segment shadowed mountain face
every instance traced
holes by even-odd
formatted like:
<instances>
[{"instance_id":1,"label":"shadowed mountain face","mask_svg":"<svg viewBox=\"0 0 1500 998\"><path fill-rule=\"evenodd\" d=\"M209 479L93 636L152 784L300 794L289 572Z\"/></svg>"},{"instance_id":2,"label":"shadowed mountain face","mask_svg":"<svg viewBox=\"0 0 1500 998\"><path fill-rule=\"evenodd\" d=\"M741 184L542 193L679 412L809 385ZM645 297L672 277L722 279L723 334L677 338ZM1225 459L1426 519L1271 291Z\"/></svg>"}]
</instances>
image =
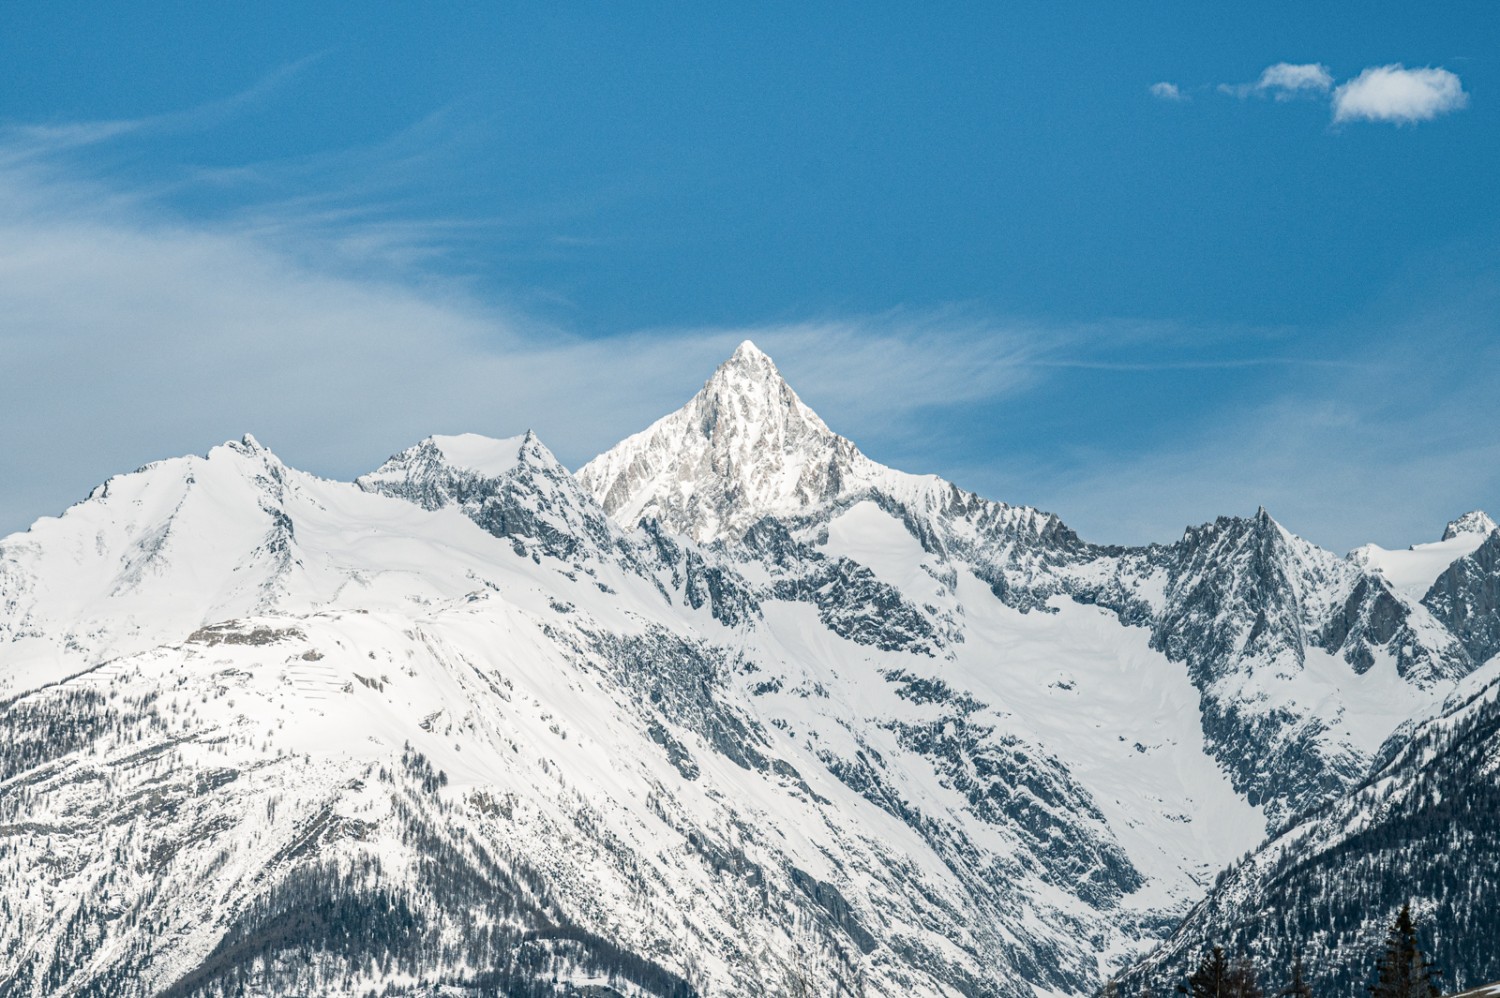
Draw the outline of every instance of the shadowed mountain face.
<instances>
[{"instance_id":1,"label":"shadowed mountain face","mask_svg":"<svg viewBox=\"0 0 1500 998\"><path fill-rule=\"evenodd\" d=\"M1175 544L1123 549L1084 542L1052 514L984 499L939 479L884 469L826 427L749 342L683 407L570 475L536 438L429 437L350 485L288 469L251 439L113 478L68 512L0 542L0 994L1022 994L1088 992L1166 939L1187 946L1217 876L1273 830L1285 837L1369 792L1371 768L1446 766L1413 749L1495 646L1493 523L1473 513L1427 550L1331 555L1286 532L1265 512L1191 528Z\"/></svg>"}]
</instances>

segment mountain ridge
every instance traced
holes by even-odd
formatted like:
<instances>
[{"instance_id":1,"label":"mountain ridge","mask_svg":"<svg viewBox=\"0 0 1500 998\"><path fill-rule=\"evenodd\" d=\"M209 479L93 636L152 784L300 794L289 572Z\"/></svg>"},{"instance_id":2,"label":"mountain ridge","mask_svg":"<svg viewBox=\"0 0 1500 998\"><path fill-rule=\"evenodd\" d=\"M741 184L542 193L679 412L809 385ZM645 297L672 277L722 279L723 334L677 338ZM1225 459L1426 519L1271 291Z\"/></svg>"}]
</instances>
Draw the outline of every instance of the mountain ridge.
<instances>
[{"instance_id":1,"label":"mountain ridge","mask_svg":"<svg viewBox=\"0 0 1500 998\"><path fill-rule=\"evenodd\" d=\"M429 436L350 484L292 470L251 438L111 479L65 513L0 541L0 691L13 768L0 776L0 913L0 983L18 993L359 993L384 987L424 996L445 985L481 994L486 972L516 993L549 993L548 977L625 994L1075 994L1091 990L1171 934L1243 852L1350 797L1471 683L1493 638L1495 560L1485 539L1444 569L1441 600L1401 590L1377 566L1317 549L1260 511L1188 528L1176 543L1133 548L1085 543L1053 514L985 499L936 478L886 470L832 432L747 341L688 404L571 475L536 437ZM429 941L417 950L392 942L404 931ZM296 944L297 911L318 914Z\"/></svg>"}]
</instances>

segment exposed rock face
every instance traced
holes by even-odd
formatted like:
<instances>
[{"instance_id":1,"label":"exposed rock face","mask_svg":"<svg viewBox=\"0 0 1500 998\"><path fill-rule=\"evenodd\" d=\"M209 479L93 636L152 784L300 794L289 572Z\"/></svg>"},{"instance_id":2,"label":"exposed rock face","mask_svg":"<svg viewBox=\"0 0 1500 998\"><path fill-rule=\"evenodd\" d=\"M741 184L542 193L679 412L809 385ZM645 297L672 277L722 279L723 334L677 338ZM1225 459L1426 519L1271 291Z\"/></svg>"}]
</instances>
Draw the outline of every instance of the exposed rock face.
<instances>
[{"instance_id":1,"label":"exposed rock face","mask_svg":"<svg viewBox=\"0 0 1500 998\"><path fill-rule=\"evenodd\" d=\"M362 489L407 500L432 511L453 505L490 534L512 539L519 554L541 553L570 562L609 551L616 540L607 520L579 488L575 480L533 433L499 442L476 437L432 437L392 457L379 469L356 480Z\"/></svg>"},{"instance_id":2,"label":"exposed rock face","mask_svg":"<svg viewBox=\"0 0 1500 998\"><path fill-rule=\"evenodd\" d=\"M767 595L816 603L824 624L867 644L947 655L963 635L959 577L980 578L1000 601L1023 612L1048 611L1057 597L1109 608L1124 624L1150 628L1152 645L1183 666L1202 697L1201 717L1208 746L1242 793L1277 824L1339 792L1362 774L1378 746L1348 733L1357 720L1313 691L1336 668L1357 679L1388 659L1419 703L1473 668L1472 654L1425 607L1397 592L1378 571L1326 552L1285 531L1263 508L1250 518L1227 517L1190 529L1174 545L1122 548L1086 544L1053 513L986 500L939 479L884 469L830 431L792 391L765 355L746 342L685 407L584 466L578 477L623 528L656 516L666 528L708 539L731 567L755 563L780 578ZM873 504L898 521L926 555L927 571L943 581L943 599L918 606L817 554L833 522L862 504ZM1280 689L1303 688L1306 699L1289 699ZM1482 526L1483 513L1455 522Z\"/></svg>"},{"instance_id":3,"label":"exposed rock face","mask_svg":"<svg viewBox=\"0 0 1500 998\"><path fill-rule=\"evenodd\" d=\"M1500 533L1492 530L1481 545L1471 554L1456 561L1443 572L1421 602L1455 634L1474 662L1485 662L1500 652Z\"/></svg>"}]
</instances>

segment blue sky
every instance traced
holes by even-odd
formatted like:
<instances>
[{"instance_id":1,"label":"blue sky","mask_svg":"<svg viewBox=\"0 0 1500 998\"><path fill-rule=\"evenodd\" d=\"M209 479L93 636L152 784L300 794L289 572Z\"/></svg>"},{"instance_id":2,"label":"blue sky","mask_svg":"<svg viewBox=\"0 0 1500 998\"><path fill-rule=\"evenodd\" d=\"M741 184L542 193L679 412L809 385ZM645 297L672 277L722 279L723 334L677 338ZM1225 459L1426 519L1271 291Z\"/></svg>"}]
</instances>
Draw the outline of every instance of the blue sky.
<instances>
[{"instance_id":1,"label":"blue sky","mask_svg":"<svg viewBox=\"0 0 1500 998\"><path fill-rule=\"evenodd\" d=\"M0 532L56 512L110 474L251 431L296 467L349 478L428 432L536 430L572 466L683 402L741 337L761 343L812 407L879 461L943 475L993 498L1043 505L1097 541L1172 540L1186 524L1265 505L1288 527L1332 548L1425 541L1468 507L1500 507L1500 96L1500 6L1391 4L911 5L315 5L65 5L14 2L0 12L0 474Z\"/></svg>"}]
</instances>

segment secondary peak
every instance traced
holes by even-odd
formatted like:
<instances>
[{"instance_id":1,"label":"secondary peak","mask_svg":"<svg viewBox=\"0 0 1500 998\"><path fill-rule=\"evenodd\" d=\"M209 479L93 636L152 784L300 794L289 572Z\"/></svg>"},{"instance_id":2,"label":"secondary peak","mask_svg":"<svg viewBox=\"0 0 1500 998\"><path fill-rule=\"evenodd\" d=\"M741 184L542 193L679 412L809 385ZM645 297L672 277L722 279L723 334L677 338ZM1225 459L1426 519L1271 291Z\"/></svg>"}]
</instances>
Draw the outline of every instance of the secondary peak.
<instances>
[{"instance_id":1,"label":"secondary peak","mask_svg":"<svg viewBox=\"0 0 1500 998\"><path fill-rule=\"evenodd\" d=\"M1448 523L1443 536L1443 540L1449 540L1464 534L1488 534L1498 529L1495 521L1484 512L1479 510L1473 510Z\"/></svg>"}]
</instances>

